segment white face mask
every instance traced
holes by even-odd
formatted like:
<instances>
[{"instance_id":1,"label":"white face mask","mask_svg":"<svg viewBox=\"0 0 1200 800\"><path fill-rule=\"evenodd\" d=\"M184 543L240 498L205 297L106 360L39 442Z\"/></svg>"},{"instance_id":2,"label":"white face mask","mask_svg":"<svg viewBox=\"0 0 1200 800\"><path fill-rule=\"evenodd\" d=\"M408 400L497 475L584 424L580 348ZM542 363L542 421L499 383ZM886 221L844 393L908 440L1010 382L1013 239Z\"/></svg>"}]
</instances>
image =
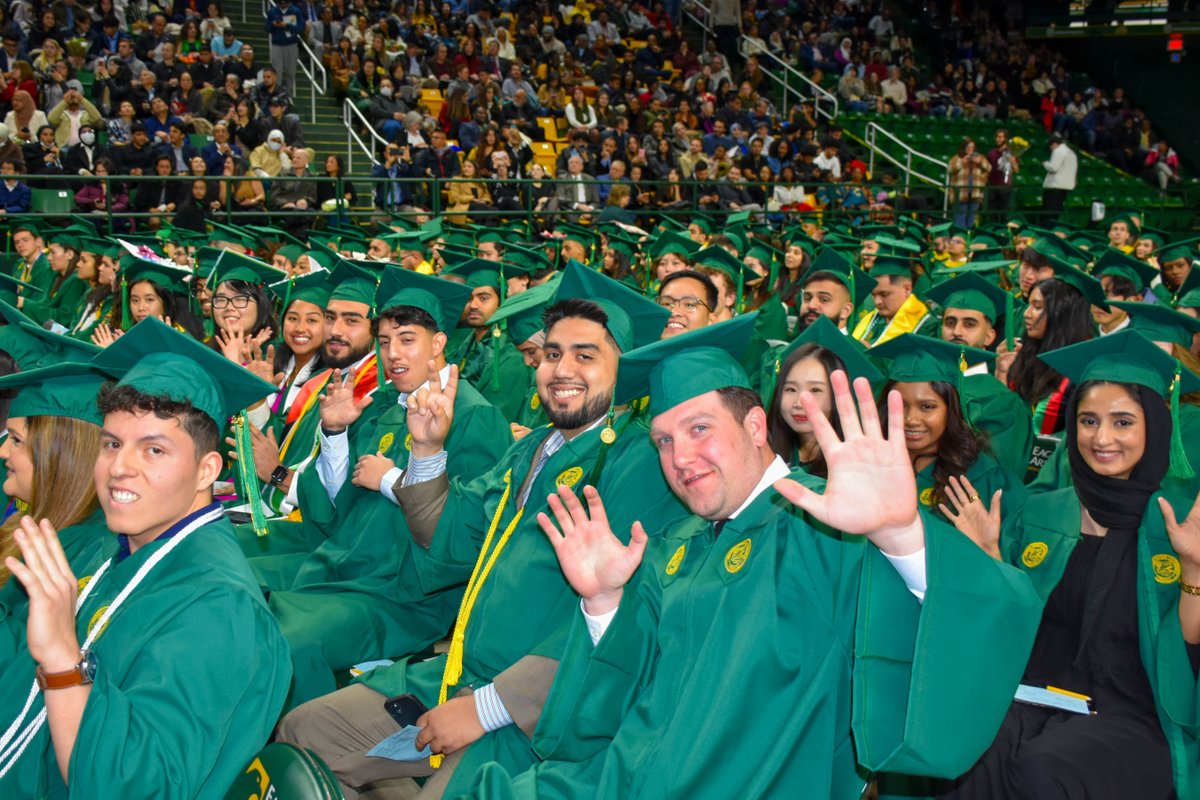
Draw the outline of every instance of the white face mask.
<instances>
[{"instance_id":1,"label":"white face mask","mask_svg":"<svg viewBox=\"0 0 1200 800\"><path fill-rule=\"evenodd\" d=\"M380 87L379 91L380 95L386 98L391 97L393 93L393 88L384 86L386 87Z\"/></svg>"},{"instance_id":2,"label":"white face mask","mask_svg":"<svg viewBox=\"0 0 1200 800\"><path fill-rule=\"evenodd\" d=\"M85 131L80 134L80 139L83 144L90 146L94 144L96 138L94 133L89 131Z\"/></svg>"},{"instance_id":3,"label":"white face mask","mask_svg":"<svg viewBox=\"0 0 1200 800\"><path fill-rule=\"evenodd\" d=\"M268 145L269 149L277 152L282 150L283 146L283 142L278 140L269 140Z\"/></svg>"}]
</instances>

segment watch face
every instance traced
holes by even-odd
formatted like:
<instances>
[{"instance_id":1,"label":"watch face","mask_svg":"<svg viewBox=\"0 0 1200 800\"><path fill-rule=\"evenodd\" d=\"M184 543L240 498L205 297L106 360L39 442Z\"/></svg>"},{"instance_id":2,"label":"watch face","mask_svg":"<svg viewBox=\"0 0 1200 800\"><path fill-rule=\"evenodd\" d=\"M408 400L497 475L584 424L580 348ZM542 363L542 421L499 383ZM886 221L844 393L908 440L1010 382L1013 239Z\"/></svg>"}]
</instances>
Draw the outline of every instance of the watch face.
<instances>
[{"instance_id":1,"label":"watch face","mask_svg":"<svg viewBox=\"0 0 1200 800\"><path fill-rule=\"evenodd\" d=\"M83 675L85 684L93 681L98 667L98 661L95 653L91 651L85 651L80 664L81 671Z\"/></svg>"}]
</instances>

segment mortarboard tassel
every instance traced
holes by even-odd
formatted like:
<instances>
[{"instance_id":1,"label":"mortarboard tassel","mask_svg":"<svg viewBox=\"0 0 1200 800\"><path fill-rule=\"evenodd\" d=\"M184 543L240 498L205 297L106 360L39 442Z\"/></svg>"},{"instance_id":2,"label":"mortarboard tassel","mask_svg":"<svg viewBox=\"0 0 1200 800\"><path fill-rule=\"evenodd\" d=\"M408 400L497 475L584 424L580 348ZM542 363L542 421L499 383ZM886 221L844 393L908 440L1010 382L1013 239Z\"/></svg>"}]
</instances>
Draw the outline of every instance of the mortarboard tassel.
<instances>
[{"instance_id":1,"label":"mortarboard tassel","mask_svg":"<svg viewBox=\"0 0 1200 800\"><path fill-rule=\"evenodd\" d=\"M1195 477L1195 473L1189 462L1183 443L1179 414L1180 398L1180 380L1181 364L1176 360L1175 372L1170 389L1170 411L1172 422L1172 430L1170 444L1170 464L1168 472L1169 476L1185 480L1190 480Z\"/></svg>"},{"instance_id":2,"label":"mortarboard tassel","mask_svg":"<svg viewBox=\"0 0 1200 800\"><path fill-rule=\"evenodd\" d=\"M239 414L234 418L236 457L235 471L238 496L246 501L250 509L252 527L257 537L265 537L269 532L261 503L261 487L254 468L252 444L244 412Z\"/></svg>"}]
</instances>

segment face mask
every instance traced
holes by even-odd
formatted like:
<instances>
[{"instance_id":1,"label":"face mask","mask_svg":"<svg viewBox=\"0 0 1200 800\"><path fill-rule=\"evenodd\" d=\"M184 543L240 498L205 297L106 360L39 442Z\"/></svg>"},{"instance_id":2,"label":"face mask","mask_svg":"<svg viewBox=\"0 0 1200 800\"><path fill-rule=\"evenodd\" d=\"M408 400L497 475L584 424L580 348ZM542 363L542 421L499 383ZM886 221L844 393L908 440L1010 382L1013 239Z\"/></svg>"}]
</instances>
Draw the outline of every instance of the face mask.
<instances>
[{"instance_id":1,"label":"face mask","mask_svg":"<svg viewBox=\"0 0 1200 800\"><path fill-rule=\"evenodd\" d=\"M83 144L90 146L94 144L96 138L94 132L86 131L80 134L80 139Z\"/></svg>"},{"instance_id":2,"label":"face mask","mask_svg":"<svg viewBox=\"0 0 1200 800\"><path fill-rule=\"evenodd\" d=\"M380 95L386 98L390 98L393 94L393 89L390 87L381 87L379 90Z\"/></svg>"},{"instance_id":3,"label":"face mask","mask_svg":"<svg viewBox=\"0 0 1200 800\"><path fill-rule=\"evenodd\" d=\"M276 140L272 140L268 142L269 149L277 152L281 150L283 146L283 142Z\"/></svg>"}]
</instances>

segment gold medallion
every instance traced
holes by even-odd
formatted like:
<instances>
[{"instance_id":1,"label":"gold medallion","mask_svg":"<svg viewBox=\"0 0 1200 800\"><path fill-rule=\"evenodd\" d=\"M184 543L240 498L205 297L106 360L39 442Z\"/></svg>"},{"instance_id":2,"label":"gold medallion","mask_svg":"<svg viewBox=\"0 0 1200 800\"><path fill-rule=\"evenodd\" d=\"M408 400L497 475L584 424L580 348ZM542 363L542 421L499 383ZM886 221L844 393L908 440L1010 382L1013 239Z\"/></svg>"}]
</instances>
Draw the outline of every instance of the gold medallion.
<instances>
[{"instance_id":1,"label":"gold medallion","mask_svg":"<svg viewBox=\"0 0 1200 800\"><path fill-rule=\"evenodd\" d=\"M386 454L390 448L394 441L394 434L390 432L383 434L378 444L377 451L380 454Z\"/></svg>"},{"instance_id":2,"label":"gold medallion","mask_svg":"<svg viewBox=\"0 0 1200 800\"><path fill-rule=\"evenodd\" d=\"M556 486L561 487L563 486L572 487L583 477L583 471L581 467L577 466L568 469L561 473L556 479Z\"/></svg>"},{"instance_id":3,"label":"gold medallion","mask_svg":"<svg viewBox=\"0 0 1200 800\"><path fill-rule=\"evenodd\" d=\"M1048 546L1042 542L1033 542L1028 545L1023 552L1021 558L1023 564L1031 569L1041 564L1048 552Z\"/></svg>"},{"instance_id":4,"label":"gold medallion","mask_svg":"<svg viewBox=\"0 0 1200 800\"><path fill-rule=\"evenodd\" d=\"M733 546L727 553L724 562L727 572L732 573L738 572L744 565L748 559L752 548L752 543L750 539L745 539Z\"/></svg>"},{"instance_id":5,"label":"gold medallion","mask_svg":"<svg viewBox=\"0 0 1200 800\"><path fill-rule=\"evenodd\" d=\"M673 555L665 569L666 575L672 575L677 572L682 562L685 555L686 549L686 545L680 545Z\"/></svg>"},{"instance_id":6,"label":"gold medallion","mask_svg":"<svg viewBox=\"0 0 1200 800\"><path fill-rule=\"evenodd\" d=\"M600 439L604 444L609 445L613 444L617 440L617 435L614 429L610 426L606 426L602 431L600 435Z\"/></svg>"},{"instance_id":7,"label":"gold medallion","mask_svg":"<svg viewBox=\"0 0 1200 800\"><path fill-rule=\"evenodd\" d=\"M1170 584L1179 582L1181 574L1181 565L1177 558L1168 554L1159 554L1152 557L1152 565L1156 581L1161 584Z\"/></svg>"}]
</instances>

